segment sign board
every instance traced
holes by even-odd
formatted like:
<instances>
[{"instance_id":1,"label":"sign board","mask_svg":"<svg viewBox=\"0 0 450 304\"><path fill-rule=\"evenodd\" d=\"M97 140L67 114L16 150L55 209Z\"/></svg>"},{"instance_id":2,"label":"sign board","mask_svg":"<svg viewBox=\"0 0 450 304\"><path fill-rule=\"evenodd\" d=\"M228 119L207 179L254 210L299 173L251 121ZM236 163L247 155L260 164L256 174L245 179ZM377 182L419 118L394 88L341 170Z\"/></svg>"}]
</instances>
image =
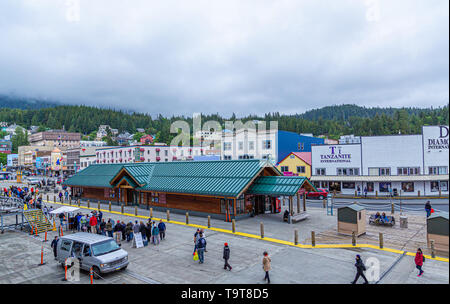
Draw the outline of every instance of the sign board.
<instances>
[{"instance_id":1,"label":"sign board","mask_svg":"<svg viewBox=\"0 0 450 304\"><path fill-rule=\"evenodd\" d=\"M449 158L449 126L423 126L423 153L425 169L424 174L430 173L428 167L433 167L448 166Z\"/></svg>"},{"instance_id":2,"label":"sign board","mask_svg":"<svg viewBox=\"0 0 450 304\"><path fill-rule=\"evenodd\" d=\"M144 247L143 241L142 238L142 234L140 233L138 233L134 235L135 239L136 248L139 248Z\"/></svg>"}]
</instances>

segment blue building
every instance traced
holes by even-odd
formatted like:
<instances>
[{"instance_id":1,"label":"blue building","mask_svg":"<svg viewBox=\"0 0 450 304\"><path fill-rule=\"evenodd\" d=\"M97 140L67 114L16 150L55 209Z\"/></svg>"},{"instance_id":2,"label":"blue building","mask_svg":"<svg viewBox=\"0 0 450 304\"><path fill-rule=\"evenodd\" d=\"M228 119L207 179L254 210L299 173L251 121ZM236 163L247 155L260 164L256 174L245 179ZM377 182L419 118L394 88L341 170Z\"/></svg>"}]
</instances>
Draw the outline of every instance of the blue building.
<instances>
[{"instance_id":1,"label":"blue building","mask_svg":"<svg viewBox=\"0 0 450 304\"><path fill-rule=\"evenodd\" d=\"M311 145L319 145L324 144L324 138L318 138L310 136L301 135L293 132L285 131L278 131L278 137L277 162L282 160L292 152L311 152Z\"/></svg>"},{"instance_id":2,"label":"blue building","mask_svg":"<svg viewBox=\"0 0 450 304\"><path fill-rule=\"evenodd\" d=\"M18 154L8 154L7 157L7 167L10 168L17 167L18 165Z\"/></svg>"}]
</instances>

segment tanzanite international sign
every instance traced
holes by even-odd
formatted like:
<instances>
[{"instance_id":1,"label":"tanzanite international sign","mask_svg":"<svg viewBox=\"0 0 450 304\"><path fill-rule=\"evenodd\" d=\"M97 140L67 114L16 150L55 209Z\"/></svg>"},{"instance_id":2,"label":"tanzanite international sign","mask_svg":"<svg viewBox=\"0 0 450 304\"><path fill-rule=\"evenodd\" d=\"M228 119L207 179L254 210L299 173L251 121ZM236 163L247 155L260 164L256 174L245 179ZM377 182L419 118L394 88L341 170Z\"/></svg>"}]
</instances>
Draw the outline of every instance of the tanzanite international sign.
<instances>
[{"instance_id":1,"label":"tanzanite international sign","mask_svg":"<svg viewBox=\"0 0 450 304\"><path fill-rule=\"evenodd\" d=\"M325 163L347 163L351 162L352 154L343 152L343 150L341 146L329 146L329 153L320 155L320 162Z\"/></svg>"}]
</instances>

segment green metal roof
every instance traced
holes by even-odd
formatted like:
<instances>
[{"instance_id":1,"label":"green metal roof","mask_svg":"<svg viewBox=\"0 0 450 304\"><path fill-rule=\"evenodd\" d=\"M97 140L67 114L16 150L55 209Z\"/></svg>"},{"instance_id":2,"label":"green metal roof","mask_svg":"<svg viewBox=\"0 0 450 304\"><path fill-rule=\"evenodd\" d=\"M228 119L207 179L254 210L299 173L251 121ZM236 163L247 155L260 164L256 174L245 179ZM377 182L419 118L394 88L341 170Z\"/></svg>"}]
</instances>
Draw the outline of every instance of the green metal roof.
<instances>
[{"instance_id":1,"label":"green metal roof","mask_svg":"<svg viewBox=\"0 0 450 304\"><path fill-rule=\"evenodd\" d=\"M316 191L316 189L309 181L306 177L292 176L262 176L257 178L247 191L248 194L263 195L286 196L291 196L295 195L304 184L306 182Z\"/></svg>"},{"instance_id":2,"label":"green metal roof","mask_svg":"<svg viewBox=\"0 0 450 304\"><path fill-rule=\"evenodd\" d=\"M444 211L437 211L430 215L427 219L428 220L435 218L439 218L441 217L448 220L449 218L449 213Z\"/></svg>"},{"instance_id":3,"label":"green metal roof","mask_svg":"<svg viewBox=\"0 0 450 304\"><path fill-rule=\"evenodd\" d=\"M123 176L117 184L119 184L123 181L121 180L125 180L128 184L134 188L135 188L140 185L138 185L135 181L134 183L133 179L128 176L124 175L126 176Z\"/></svg>"},{"instance_id":4,"label":"green metal roof","mask_svg":"<svg viewBox=\"0 0 450 304\"><path fill-rule=\"evenodd\" d=\"M351 209L355 211L360 211L365 209L364 207L357 204L352 204L350 205L338 208L339 209L340 209L343 208L341 209L347 208Z\"/></svg>"},{"instance_id":5,"label":"green metal roof","mask_svg":"<svg viewBox=\"0 0 450 304\"><path fill-rule=\"evenodd\" d=\"M63 184L70 186L100 187L112 188L110 181L122 168L124 164L93 164L66 180Z\"/></svg>"},{"instance_id":6,"label":"green metal roof","mask_svg":"<svg viewBox=\"0 0 450 304\"><path fill-rule=\"evenodd\" d=\"M148 177L146 185L137 190L143 190L159 192L199 194L207 195L228 196L236 197L245 187L260 171L265 163L259 160L228 160L226 161L198 161L176 162L152 163L153 167L153 171Z\"/></svg>"}]
</instances>

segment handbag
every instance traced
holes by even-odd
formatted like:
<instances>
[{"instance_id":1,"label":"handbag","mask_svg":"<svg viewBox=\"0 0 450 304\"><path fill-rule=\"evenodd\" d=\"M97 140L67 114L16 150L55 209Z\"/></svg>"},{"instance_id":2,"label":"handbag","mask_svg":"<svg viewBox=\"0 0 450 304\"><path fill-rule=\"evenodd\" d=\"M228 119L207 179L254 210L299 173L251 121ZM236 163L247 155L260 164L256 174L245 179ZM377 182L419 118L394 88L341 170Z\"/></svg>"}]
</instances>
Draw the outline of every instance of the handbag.
<instances>
[{"instance_id":1,"label":"handbag","mask_svg":"<svg viewBox=\"0 0 450 304\"><path fill-rule=\"evenodd\" d=\"M195 261L197 261L199 259L198 255L197 250L194 252L193 259Z\"/></svg>"}]
</instances>

